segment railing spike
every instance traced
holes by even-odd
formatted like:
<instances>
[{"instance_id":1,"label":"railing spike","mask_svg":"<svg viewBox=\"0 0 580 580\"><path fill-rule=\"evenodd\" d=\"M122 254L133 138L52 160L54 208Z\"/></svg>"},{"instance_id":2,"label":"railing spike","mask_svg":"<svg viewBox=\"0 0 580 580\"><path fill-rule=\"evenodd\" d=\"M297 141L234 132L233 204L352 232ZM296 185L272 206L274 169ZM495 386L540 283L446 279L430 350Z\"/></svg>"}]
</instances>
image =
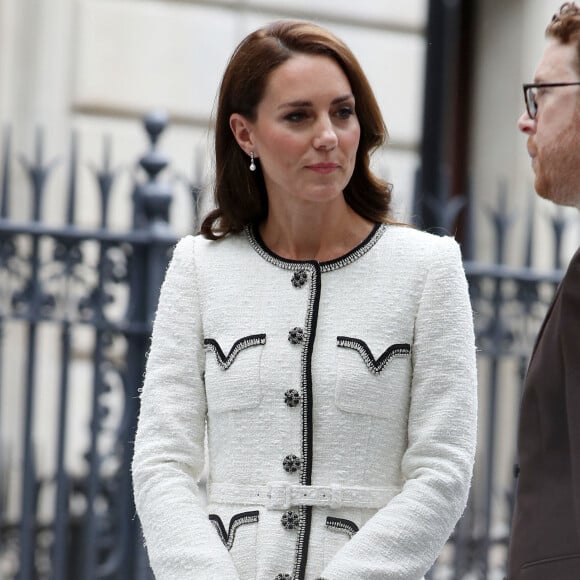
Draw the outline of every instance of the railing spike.
<instances>
[{"instance_id":1,"label":"railing spike","mask_svg":"<svg viewBox=\"0 0 580 580\"><path fill-rule=\"evenodd\" d=\"M2 175L2 182L0 194L0 218L8 218L10 209L9 191L10 187L10 168L11 146L11 132L9 127L5 127L3 133L3 159L2 164L3 168Z\"/></svg>"},{"instance_id":2,"label":"railing spike","mask_svg":"<svg viewBox=\"0 0 580 580\"><path fill-rule=\"evenodd\" d=\"M76 131L73 131L71 136L70 159L70 163L68 184L67 207L67 213L66 222L69 226L75 223L76 197L77 170L78 150L78 137Z\"/></svg>"},{"instance_id":3,"label":"railing spike","mask_svg":"<svg viewBox=\"0 0 580 580\"><path fill-rule=\"evenodd\" d=\"M20 155L19 159L32 185L32 220L36 222L40 221L41 213L41 204L43 191L47 177L52 170L58 163L58 159L53 160L50 164L44 166L44 129L38 126L35 131L34 145L34 159L31 163L24 155Z\"/></svg>"},{"instance_id":4,"label":"railing spike","mask_svg":"<svg viewBox=\"0 0 580 580\"><path fill-rule=\"evenodd\" d=\"M525 268L531 268L533 260L533 249L535 214L535 195L531 195L528 205L526 222L527 222L524 262Z\"/></svg>"},{"instance_id":5,"label":"railing spike","mask_svg":"<svg viewBox=\"0 0 580 580\"><path fill-rule=\"evenodd\" d=\"M39 221L41 214L41 200L43 185L44 185L45 169L43 165L44 151L44 131L42 127L37 127L35 133L35 154L34 165L32 168L31 176L33 184L33 217L34 221Z\"/></svg>"},{"instance_id":6,"label":"railing spike","mask_svg":"<svg viewBox=\"0 0 580 580\"><path fill-rule=\"evenodd\" d=\"M475 257L475 234L476 220L474 219L475 213L475 201L472 195L472 180L469 176L466 181L466 193L465 197L467 201L467 208L465 221L463 251L464 260L473 260Z\"/></svg>"},{"instance_id":7,"label":"railing spike","mask_svg":"<svg viewBox=\"0 0 580 580\"><path fill-rule=\"evenodd\" d=\"M103 136L103 149L102 168L97 174L101 199L101 217L100 224L103 229L107 227L108 219L108 213L111 189L115 178L115 172L111 169L112 161L112 141L110 133Z\"/></svg>"},{"instance_id":8,"label":"railing spike","mask_svg":"<svg viewBox=\"0 0 580 580\"><path fill-rule=\"evenodd\" d=\"M153 111L144 116L144 125L150 141L152 148L155 148L158 139L160 135L167 127L169 123L169 116L167 112L162 110Z\"/></svg>"},{"instance_id":9,"label":"railing spike","mask_svg":"<svg viewBox=\"0 0 580 580\"><path fill-rule=\"evenodd\" d=\"M564 231L566 229L567 221L562 207L557 205L555 214L552 218L552 225L554 236L554 268L558 270L562 269L562 243Z\"/></svg>"}]
</instances>

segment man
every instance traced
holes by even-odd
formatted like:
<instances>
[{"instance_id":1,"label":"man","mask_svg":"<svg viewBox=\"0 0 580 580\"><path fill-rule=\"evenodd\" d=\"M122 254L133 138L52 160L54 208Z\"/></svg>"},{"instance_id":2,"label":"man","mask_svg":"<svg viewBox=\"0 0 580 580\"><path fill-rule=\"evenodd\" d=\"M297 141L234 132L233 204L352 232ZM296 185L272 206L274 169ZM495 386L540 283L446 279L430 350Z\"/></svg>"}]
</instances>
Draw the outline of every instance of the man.
<instances>
[{"instance_id":1,"label":"man","mask_svg":"<svg viewBox=\"0 0 580 580\"><path fill-rule=\"evenodd\" d=\"M509 555L508 580L580 580L580 249L572 260L544 322L536 343L526 378L522 403L518 439L519 473ZM527 146L535 176L535 189L539 195L557 204L580 208L580 7L569 1L554 16L546 31L548 42L536 72L534 85L524 85L526 111L519 121L519 129L528 136Z\"/></svg>"}]
</instances>

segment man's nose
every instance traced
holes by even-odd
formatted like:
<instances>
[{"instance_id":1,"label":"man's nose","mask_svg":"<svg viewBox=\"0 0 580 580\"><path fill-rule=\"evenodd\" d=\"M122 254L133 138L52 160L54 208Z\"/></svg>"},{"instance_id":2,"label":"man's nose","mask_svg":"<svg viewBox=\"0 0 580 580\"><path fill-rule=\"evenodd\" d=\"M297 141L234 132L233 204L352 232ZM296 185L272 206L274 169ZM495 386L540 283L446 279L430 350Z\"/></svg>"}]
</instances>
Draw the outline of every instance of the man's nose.
<instances>
[{"instance_id":1,"label":"man's nose","mask_svg":"<svg viewBox=\"0 0 580 580\"><path fill-rule=\"evenodd\" d=\"M526 110L518 120L517 124L520 131L527 134L535 133L536 120L530 118Z\"/></svg>"}]
</instances>

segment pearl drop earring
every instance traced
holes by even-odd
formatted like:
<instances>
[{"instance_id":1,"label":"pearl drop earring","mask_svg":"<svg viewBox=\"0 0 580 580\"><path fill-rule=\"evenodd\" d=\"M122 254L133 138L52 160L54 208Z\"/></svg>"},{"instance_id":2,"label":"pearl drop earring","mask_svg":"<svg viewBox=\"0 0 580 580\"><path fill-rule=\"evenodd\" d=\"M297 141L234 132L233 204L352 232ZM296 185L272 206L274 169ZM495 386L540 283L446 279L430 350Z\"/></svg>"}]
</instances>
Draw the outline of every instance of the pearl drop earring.
<instances>
[{"instance_id":1,"label":"pearl drop earring","mask_svg":"<svg viewBox=\"0 0 580 580\"><path fill-rule=\"evenodd\" d=\"M254 160L254 153L252 150L250 153L250 163L249 168L252 172L256 170L256 166Z\"/></svg>"}]
</instances>

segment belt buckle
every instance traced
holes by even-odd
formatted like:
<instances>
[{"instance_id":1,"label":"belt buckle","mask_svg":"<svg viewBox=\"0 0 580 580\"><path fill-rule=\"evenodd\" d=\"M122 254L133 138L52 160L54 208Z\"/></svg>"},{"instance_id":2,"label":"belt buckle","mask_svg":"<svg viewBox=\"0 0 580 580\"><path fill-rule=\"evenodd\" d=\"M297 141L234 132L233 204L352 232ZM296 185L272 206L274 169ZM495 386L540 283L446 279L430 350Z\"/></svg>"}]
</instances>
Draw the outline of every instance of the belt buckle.
<instances>
[{"instance_id":1,"label":"belt buckle","mask_svg":"<svg viewBox=\"0 0 580 580\"><path fill-rule=\"evenodd\" d=\"M290 485L284 482L275 482L268 484L268 498L269 500L267 506L269 509L280 510L290 508L292 504L291 491Z\"/></svg>"},{"instance_id":2,"label":"belt buckle","mask_svg":"<svg viewBox=\"0 0 580 580\"><path fill-rule=\"evenodd\" d=\"M343 487L339 484L333 484L329 486L301 486L302 496L297 498L299 504L319 506L326 506L332 509L336 509L342 506L343 500Z\"/></svg>"}]
</instances>

